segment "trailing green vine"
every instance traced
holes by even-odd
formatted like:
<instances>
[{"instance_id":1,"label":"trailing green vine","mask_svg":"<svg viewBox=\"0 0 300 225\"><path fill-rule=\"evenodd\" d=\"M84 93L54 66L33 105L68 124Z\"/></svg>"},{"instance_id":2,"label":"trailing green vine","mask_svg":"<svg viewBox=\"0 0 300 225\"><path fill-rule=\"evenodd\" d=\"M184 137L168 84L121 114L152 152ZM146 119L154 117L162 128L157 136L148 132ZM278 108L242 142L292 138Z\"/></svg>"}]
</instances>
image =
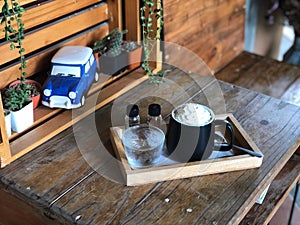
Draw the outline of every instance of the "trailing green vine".
<instances>
[{"instance_id":1,"label":"trailing green vine","mask_svg":"<svg viewBox=\"0 0 300 225\"><path fill-rule=\"evenodd\" d=\"M10 50L13 50L18 49L20 60L21 65L20 65L19 69L21 73L21 78L24 78L26 76L26 72L24 70L26 67L26 63L24 54L25 50L23 46L23 41L25 37L24 34L24 30L25 30L23 21L22 20L22 13L26 11L25 10L20 4L20 0L10 0L10 5L7 0L5 0L2 9L2 15L1 24L4 24L4 29L5 39L10 42ZM17 27L14 27L14 23L16 23L15 26Z\"/></svg>"},{"instance_id":2,"label":"trailing green vine","mask_svg":"<svg viewBox=\"0 0 300 225\"><path fill-rule=\"evenodd\" d=\"M24 54L25 50L23 46L23 41L25 37L24 32L25 31L24 24L22 20L22 16L25 9L21 5L19 0L5 0L1 10L1 24L4 24L4 28L3 30L5 37L6 41L10 42L10 50L18 50L20 63L19 72L20 70L20 85L13 87L7 88L4 93L4 105L8 108L12 110L17 110L23 108L27 104L30 92L31 85L25 83L25 76L28 74L25 72L26 66L26 62Z\"/></svg>"},{"instance_id":3,"label":"trailing green vine","mask_svg":"<svg viewBox=\"0 0 300 225\"><path fill-rule=\"evenodd\" d=\"M160 83L164 81L164 75L165 75L164 71L160 71L156 73L153 72L153 68L151 68L149 62L150 56L153 51L155 46L157 45L157 41L161 40L161 34L163 26L163 11L162 4L161 0L157 0L157 3L154 2L154 0L144 0L143 5L140 10L140 17L142 25L143 48L144 50L144 59L142 65L142 67L152 83ZM154 20L158 21L159 24L156 24Z\"/></svg>"}]
</instances>

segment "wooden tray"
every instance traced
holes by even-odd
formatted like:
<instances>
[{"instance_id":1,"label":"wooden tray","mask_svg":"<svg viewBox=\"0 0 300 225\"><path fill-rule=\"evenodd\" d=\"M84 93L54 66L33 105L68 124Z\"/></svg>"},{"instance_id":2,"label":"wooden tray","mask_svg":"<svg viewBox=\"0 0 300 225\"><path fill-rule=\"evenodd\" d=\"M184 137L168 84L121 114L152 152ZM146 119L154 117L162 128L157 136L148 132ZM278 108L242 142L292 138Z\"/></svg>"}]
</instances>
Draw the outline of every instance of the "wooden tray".
<instances>
[{"instance_id":1,"label":"wooden tray","mask_svg":"<svg viewBox=\"0 0 300 225\"><path fill-rule=\"evenodd\" d=\"M184 163L174 162L164 165L159 165L148 168L138 169L132 169L127 160L121 139L123 129L119 127L111 127L111 141L117 157L121 162L121 169L127 184L129 186L139 185L149 183L197 176L241 170L260 167L262 163L262 158L254 157L237 150L230 151L231 156L213 158L201 161ZM249 149L256 152L260 152L258 148L232 114L217 115L217 119L226 119L231 122L234 127L235 133L235 137L234 144Z\"/></svg>"}]
</instances>

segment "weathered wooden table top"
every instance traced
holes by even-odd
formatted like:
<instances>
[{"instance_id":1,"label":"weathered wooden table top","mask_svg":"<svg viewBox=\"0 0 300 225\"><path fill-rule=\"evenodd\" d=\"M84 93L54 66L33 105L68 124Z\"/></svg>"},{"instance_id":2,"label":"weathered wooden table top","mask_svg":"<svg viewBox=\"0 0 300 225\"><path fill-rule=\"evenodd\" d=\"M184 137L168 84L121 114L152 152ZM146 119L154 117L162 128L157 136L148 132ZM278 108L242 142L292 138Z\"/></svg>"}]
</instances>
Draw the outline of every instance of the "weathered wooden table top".
<instances>
[{"instance_id":1,"label":"weathered wooden table top","mask_svg":"<svg viewBox=\"0 0 300 225\"><path fill-rule=\"evenodd\" d=\"M0 171L1 184L9 190L21 193L30 204L35 204L47 214L53 218L53 224L58 224L60 216L66 220L61 223L96 224L237 224L244 217L267 186L278 173L299 146L300 142L300 108L277 99L216 80L209 76L194 76L174 69L168 76L171 81L157 86L144 82L116 101L105 106L83 120L75 126L64 131L18 160L12 163ZM156 100L162 105L163 115L167 115L175 105L188 101L192 101L208 105L217 113L230 112L234 115L256 144L265 155L260 168L163 182L133 187L129 187L121 183L112 181L121 179L121 173L114 163L112 158L104 162L97 158L113 152L109 137L109 127L122 124L123 120L120 109L116 105L132 101L139 98L141 111L145 111L149 102ZM119 120L112 115L117 112ZM88 125L95 124L94 128Z\"/></svg>"},{"instance_id":2,"label":"weathered wooden table top","mask_svg":"<svg viewBox=\"0 0 300 225\"><path fill-rule=\"evenodd\" d=\"M298 66L275 60L270 58L257 55L244 51L216 74L217 78L226 82L230 83L274 97L293 104L300 105L300 70Z\"/></svg>"}]
</instances>

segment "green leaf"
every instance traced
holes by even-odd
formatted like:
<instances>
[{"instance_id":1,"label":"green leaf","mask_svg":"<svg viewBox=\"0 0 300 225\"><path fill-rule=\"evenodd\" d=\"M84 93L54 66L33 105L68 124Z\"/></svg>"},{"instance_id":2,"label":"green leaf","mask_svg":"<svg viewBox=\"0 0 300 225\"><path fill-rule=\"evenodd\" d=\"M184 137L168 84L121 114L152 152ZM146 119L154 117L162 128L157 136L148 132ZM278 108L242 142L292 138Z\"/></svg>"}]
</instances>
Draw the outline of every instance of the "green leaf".
<instances>
[{"instance_id":1,"label":"green leaf","mask_svg":"<svg viewBox=\"0 0 300 225\"><path fill-rule=\"evenodd\" d=\"M1 10L1 11L4 15L8 10L8 6L7 2L5 2Z\"/></svg>"},{"instance_id":2,"label":"green leaf","mask_svg":"<svg viewBox=\"0 0 300 225\"><path fill-rule=\"evenodd\" d=\"M9 33L14 33L14 31L12 27L10 25L9 27L8 25L7 30Z\"/></svg>"},{"instance_id":3,"label":"green leaf","mask_svg":"<svg viewBox=\"0 0 300 225\"><path fill-rule=\"evenodd\" d=\"M14 50L15 48L15 46L12 42L10 45L10 50Z\"/></svg>"}]
</instances>

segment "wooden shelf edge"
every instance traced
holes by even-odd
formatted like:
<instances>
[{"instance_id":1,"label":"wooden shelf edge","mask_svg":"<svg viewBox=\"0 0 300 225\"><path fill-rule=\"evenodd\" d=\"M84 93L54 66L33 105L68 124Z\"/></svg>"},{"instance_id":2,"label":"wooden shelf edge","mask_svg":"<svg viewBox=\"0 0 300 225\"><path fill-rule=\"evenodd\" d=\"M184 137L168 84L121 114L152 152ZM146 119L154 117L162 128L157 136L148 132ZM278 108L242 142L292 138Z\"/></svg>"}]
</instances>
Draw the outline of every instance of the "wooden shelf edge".
<instances>
[{"instance_id":1,"label":"wooden shelf edge","mask_svg":"<svg viewBox=\"0 0 300 225\"><path fill-rule=\"evenodd\" d=\"M20 133L12 133L12 134L9 138L11 141L15 139L20 138L25 134L36 127L42 124L50 118L54 117L59 114L66 110L65 109L59 108L49 108L45 106L41 105L39 107L34 110L34 123L32 126ZM122 77L129 73L129 71L127 70L115 76L112 76L104 74L100 74L99 81L96 83L92 84L92 85L89 91L88 96L90 96L94 93L100 90L106 86L111 84Z\"/></svg>"},{"instance_id":2,"label":"wooden shelf edge","mask_svg":"<svg viewBox=\"0 0 300 225\"><path fill-rule=\"evenodd\" d=\"M133 88L147 79L148 77L142 73L135 71L125 76L112 77L108 82L103 83L95 89L95 87L91 88L90 93L91 93L87 99L86 104L82 107L75 110L79 110L82 112L77 114L78 116L72 118L72 110L66 110L60 111L57 115L52 118L47 120L28 132L23 134L22 136L10 142L10 146L11 156L1 160L1 168L5 166L19 158L53 137L64 130L68 128L79 121L103 106L108 103L112 101L129 90ZM96 104L92 101L89 101L89 99L97 99ZM100 88L105 87L102 89Z\"/></svg>"}]
</instances>

